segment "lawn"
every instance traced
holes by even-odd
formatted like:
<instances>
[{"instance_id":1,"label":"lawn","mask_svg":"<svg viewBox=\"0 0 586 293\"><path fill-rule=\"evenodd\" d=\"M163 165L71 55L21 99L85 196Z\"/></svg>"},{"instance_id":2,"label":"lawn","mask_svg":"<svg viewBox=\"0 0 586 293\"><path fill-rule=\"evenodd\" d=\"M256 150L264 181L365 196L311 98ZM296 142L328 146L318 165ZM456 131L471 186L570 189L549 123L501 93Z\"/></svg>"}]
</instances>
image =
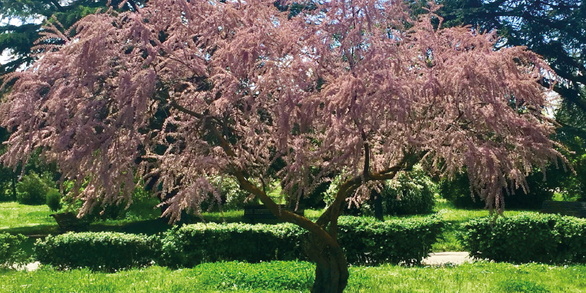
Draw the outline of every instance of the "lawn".
<instances>
[{"instance_id":1,"label":"lawn","mask_svg":"<svg viewBox=\"0 0 586 293\"><path fill-rule=\"evenodd\" d=\"M56 271L51 269L43 269L33 272L6 271L0 274L0 292L227 292L307 292L313 280L313 265L306 262L270 262L254 264L229 262L204 264L191 269L172 270L161 267L153 267L124 271L112 274L91 272L87 270ZM514 265L503 263L480 263L443 267L405 267L389 265L374 267L350 267L351 275L347 292L504 292L586 292L586 266L552 266L536 264Z\"/></svg>"},{"instance_id":2,"label":"lawn","mask_svg":"<svg viewBox=\"0 0 586 293\"><path fill-rule=\"evenodd\" d=\"M267 262L256 264L230 262L202 264L194 268L174 270L158 266L124 271L112 274L80 270L58 271L45 266L34 272L6 270L0 272L0 292L214 292L307 292L312 283L314 266L306 262ZM504 263L478 262L459 266L433 267L406 267L391 265L372 267L353 266L347 292L586 292L586 265L554 266L535 264L515 265ZM0 231L47 234L57 232L56 225L47 206L27 206L9 202L0 204ZM455 209L448 203L440 201L435 208L435 215L447 222L447 227L440 240L434 247L434 251L462 250L456 236L460 224L472 218L489 216L488 211ZM90 230L120 230L131 233L134 226L138 232L156 220L140 219L132 216L128 219L103 221L91 225ZM237 222L242 220L243 211L227 211L222 213L205 213L205 220L219 222ZM306 209L306 216L316 218L321 211ZM164 221L159 221L156 230L166 229ZM518 214L524 211L506 211L505 216Z\"/></svg>"},{"instance_id":3,"label":"lawn","mask_svg":"<svg viewBox=\"0 0 586 293\"><path fill-rule=\"evenodd\" d=\"M0 202L0 232L22 233L27 235L38 234L45 234L57 232L57 225L54 219L50 215L52 213L47 205L23 205L16 202Z\"/></svg>"}]
</instances>

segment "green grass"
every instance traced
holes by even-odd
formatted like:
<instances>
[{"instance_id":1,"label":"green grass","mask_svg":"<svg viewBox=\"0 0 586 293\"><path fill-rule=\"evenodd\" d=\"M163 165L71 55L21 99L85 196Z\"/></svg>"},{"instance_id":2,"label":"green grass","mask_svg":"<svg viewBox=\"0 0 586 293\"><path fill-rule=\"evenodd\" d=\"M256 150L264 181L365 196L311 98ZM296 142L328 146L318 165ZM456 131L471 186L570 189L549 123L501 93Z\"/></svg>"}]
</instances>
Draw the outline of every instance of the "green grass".
<instances>
[{"instance_id":1,"label":"green grass","mask_svg":"<svg viewBox=\"0 0 586 293\"><path fill-rule=\"evenodd\" d=\"M38 226L56 226L56 223L50 215L52 213L47 205L23 205L16 202L0 202L0 231L5 230Z\"/></svg>"},{"instance_id":2,"label":"green grass","mask_svg":"<svg viewBox=\"0 0 586 293\"><path fill-rule=\"evenodd\" d=\"M171 270L161 267L154 267L124 271L112 274L91 272L87 270L56 271L44 268L34 272L0 271L0 292L307 292L313 281L313 265L306 262L271 262L254 264L230 262L202 264L192 269ZM586 266L552 266L536 264L518 265L484 262L450 267L414 267L410 268L388 265L376 267L351 267L349 285L346 292L468 292L472 293L507 292L586 292Z\"/></svg>"}]
</instances>

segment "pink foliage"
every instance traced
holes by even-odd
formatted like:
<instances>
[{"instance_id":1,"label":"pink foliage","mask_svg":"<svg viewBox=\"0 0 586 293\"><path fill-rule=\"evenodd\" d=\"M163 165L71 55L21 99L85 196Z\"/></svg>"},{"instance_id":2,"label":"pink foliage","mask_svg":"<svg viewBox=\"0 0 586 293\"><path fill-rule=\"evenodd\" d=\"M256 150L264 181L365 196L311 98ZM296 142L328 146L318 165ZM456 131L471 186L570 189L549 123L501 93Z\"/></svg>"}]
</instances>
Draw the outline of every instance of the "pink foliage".
<instances>
[{"instance_id":1,"label":"pink foliage","mask_svg":"<svg viewBox=\"0 0 586 293\"><path fill-rule=\"evenodd\" d=\"M360 185L391 176L393 167L414 156L427 171L448 177L465 167L475 190L491 207L502 208L501 188L525 185L525 176L535 167L541 168L560 157L549 137L554 125L542 114L548 89L540 86L540 80L553 73L540 57L522 47L495 49L496 36L466 27L437 29L433 3L428 14L414 21L401 1L381 0L326 1L293 17L276 9L273 0L225 1L150 0L147 6L136 12L119 13L110 11L85 17L69 32L47 36L65 40L65 44L46 53L26 71L13 74L14 86L0 108L0 124L12 131L2 162L15 165L27 158L34 149L41 147L49 160L57 161L65 177L87 185L80 195L87 200L86 209L98 202L116 202L129 198L136 176L147 178L155 173L162 186L161 194L176 194L170 201L172 214L186 208L196 209L205 198L216 193L207 178L219 174L244 174L249 182L262 182L276 158L287 162L278 174L290 196L312 189L330 172L342 172L345 180L361 177ZM165 120L154 124L157 117Z\"/></svg>"}]
</instances>

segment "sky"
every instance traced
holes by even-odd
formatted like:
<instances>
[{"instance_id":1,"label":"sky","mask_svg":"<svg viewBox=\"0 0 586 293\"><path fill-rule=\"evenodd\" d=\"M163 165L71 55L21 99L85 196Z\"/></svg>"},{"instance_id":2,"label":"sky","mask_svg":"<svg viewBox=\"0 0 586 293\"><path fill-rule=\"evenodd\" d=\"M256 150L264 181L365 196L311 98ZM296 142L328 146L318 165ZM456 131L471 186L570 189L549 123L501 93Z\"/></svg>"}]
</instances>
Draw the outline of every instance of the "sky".
<instances>
[{"instance_id":1,"label":"sky","mask_svg":"<svg viewBox=\"0 0 586 293\"><path fill-rule=\"evenodd\" d=\"M5 18L1 13L0 16L0 25L5 25L9 24L14 25L18 25L22 24L22 20L15 18ZM10 51L6 50L0 54L0 64L4 64L10 61L12 57ZM41 23L44 19L40 17L38 18L26 19L27 23Z\"/></svg>"}]
</instances>

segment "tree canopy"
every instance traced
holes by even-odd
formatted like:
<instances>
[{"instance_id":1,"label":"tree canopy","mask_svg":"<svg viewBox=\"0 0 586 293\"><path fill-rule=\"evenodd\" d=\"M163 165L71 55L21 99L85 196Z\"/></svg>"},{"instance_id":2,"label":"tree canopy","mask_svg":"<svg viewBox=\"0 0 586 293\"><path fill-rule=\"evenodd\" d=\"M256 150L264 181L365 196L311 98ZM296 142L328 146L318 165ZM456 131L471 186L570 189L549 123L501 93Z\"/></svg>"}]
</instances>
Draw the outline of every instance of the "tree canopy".
<instances>
[{"instance_id":1,"label":"tree canopy","mask_svg":"<svg viewBox=\"0 0 586 293\"><path fill-rule=\"evenodd\" d=\"M541 55L548 60L556 72L564 81L557 84L556 91L571 105L578 108L581 112L586 111L586 97L583 90L586 85L586 24L583 20L586 16L586 5L583 1L573 0L515 1L511 0L444 0L439 1L443 6L440 13L445 17L447 25L458 25L469 24L486 31L497 30L503 38L499 46L526 46L531 50Z\"/></svg>"},{"instance_id":2,"label":"tree canopy","mask_svg":"<svg viewBox=\"0 0 586 293\"><path fill-rule=\"evenodd\" d=\"M586 50L586 5L584 1L572 0L515 1L509 0L441 0L442 8L437 12L445 18L444 26L459 26L468 24L482 31L496 31L501 38L498 43L498 47L515 46L526 46L531 50L541 55L550 65L561 79L555 86L554 90L560 95L562 103L556 106L556 121L562 125L556 132L556 139L563 143L569 150L566 154L570 160L576 173L557 174L559 178L548 177L571 196L580 198L586 185L586 171L584 167L584 141L586 141L586 126L585 122L586 108ZM427 1L410 1L416 7L420 7Z\"/></svg>"},{"instance_id":3,"label":"tree canopy","mask_svg":"<svg viewBox=\"0 0 586 293\"><path fill-rule=\"evenodd\" d=\"M182 209L198 210L202 201L219 196L209 178L215 175L234 176L242 188L257 197L281 219L297 224L311 232L309 255L317 263L315 292L340 292L348 279L347 263L336 240L337 222L341 205L366 199L378 181L393 178L398 171L420 163L427 172L449 177L465 167L473 189L492 207L503 208L501 189L524 186L527 174L535 167L541 167L561 157L549 137L555 129L550 119L542 114L550 89L540 83L555 74L538 55L520 47L495 49L496 35L465 27L445 28L433 24L442 19L433 13L439 8L430 2L429 13L414 19L402 1L373 0L329 1L291 13L287 1L280 1L278 10L273 1L198 1L152 0L143 8L126 12L109 11L86 16L66 32L51 26L44 31L44 39L59 40L43 45L44 54L27 70L9 75L15 85L0 107L0 125L12 132L2 162L14 165L26 160L34 149L42 148L47 159L56 162L65 178L76 181L75 189L85 200L85 212L99 202L110 203L130 198L136 176L157 182L161 196L169 195L167 214L177 217ZM332 172L342 173L342 182L333 202L316 222L278 207L263 188L266 177L277 176L283 181L283 193L294 198L308 193Z\"/></svg>"}]
</instances>

